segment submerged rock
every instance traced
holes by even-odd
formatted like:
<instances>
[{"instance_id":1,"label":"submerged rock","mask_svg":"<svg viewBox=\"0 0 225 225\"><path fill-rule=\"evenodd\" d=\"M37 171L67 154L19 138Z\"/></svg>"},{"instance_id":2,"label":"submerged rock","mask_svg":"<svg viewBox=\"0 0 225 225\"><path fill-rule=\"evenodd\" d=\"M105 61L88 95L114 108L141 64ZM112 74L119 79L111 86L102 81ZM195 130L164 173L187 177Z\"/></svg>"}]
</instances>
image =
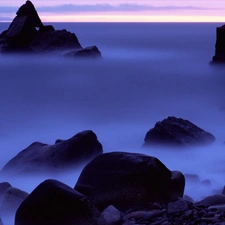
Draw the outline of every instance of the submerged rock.
<instances>
[{"instance_id":1,"label":"submerged rock","mask_svg":"<svg viewBox=\"0 0 225 225\"><path fill-rule=\"evenodd\" d=\"M72 58L82 57L83 58L101 58L101 53L96 46L92 47L83 48L79 42L75 34L68 31L64 29L60 30L55 30L52 25L46 25L44 26L34 6L31 1L26 1L26 3L21 6L17 12L17 16L15 17L7 30L1 33L0 38L0 53L19 53L42 54L48 54L65 56L73 56ZM67 54L72 52L74 54ZM35 29L39 27L39 30Z\"/></svg>"},{"instance_id":2,"label":"submerged rock","mask_svg":"<svg viewBox=\"0 0 225 225\"><path fill-rule=\"evenodd\" d=\"M82 163L86 163L96 156L102 153L103 151L101 143L97 139L97 137L95 133L89 130L87 130L82 132L78 133L71 138L67 140L62 141L56 141L56 143L52 145L48 145L40 142L35 142L20 152L6 164L3 168L1 172L13 175L21 174L51 172L55 172L60 171L78 166Z\"/></svg>"},{"instance_id":3,"label":"submerged rock","mask_svg":"<svg viewBox=\"0 0 225 225\"><path fill-rule=\"evenodd\" d=\"M144 207L151 202L167 202L174 201L183 196L185 182L183 174L177 171L171 171L160 161L156 158L141 154L121 152L113 152L109 153L106 153L96 157L88 164L84 168L75 186L75 190L89 197L97 207L101 210L105 209L109 205L113 205L120 210L126 210L137 207L140 208Z\"/></svg>"},{"instance_id":4,"label":"submerged rock","mask_svg":"<svg viewBox=\"0 0 225 225\"><path fill-rule=\"evenodd\" d=\"M37 186L31 193L22 203L18 209L15 216L15 225L77 225L106 225L105 221L102 217L100 213L92 203L83 195L66 185L58 181L54 180L47 180Z\"/></svg>"},{"instance_id":5,"label":"submerged rock","mask_svg":"<svg viewBox=\"0 0 225 225\"><path fill-rule=\"evenodd\" d=\"M144 146L157 145L168 146L177 146L179 147L186 146L205 145L210 144L215 141L215 137L210 133L202 129L190 122L190 121L179 118L173 117L168 117L168 118L158 122L155 124L154 128L150 129L147 133L144 140L145 141Z\"/></svg>"}]
</instances>

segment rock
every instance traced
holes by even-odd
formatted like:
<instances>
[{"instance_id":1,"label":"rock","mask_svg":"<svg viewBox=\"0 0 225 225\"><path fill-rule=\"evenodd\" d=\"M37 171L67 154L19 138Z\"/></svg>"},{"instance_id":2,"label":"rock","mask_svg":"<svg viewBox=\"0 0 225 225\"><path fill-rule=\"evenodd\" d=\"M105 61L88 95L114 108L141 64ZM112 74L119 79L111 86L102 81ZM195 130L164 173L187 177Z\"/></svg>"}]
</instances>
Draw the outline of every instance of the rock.
<instances>
[{"instance_id":1,"label":"rock","mask_svg":"<svg viewBox=\"0 0 225 225\"><path fill-rule=\"evenodd\" d=\"M97 47L95 46L89 46L91 47L87 47L83 49L79 50L75 52L74 57L85 58L101 58L101 53Z\"/></svg>"},{"instance_id":2,"label":"rock","mask_svg":"<svg viewBox=\"0 0 225 225\"><path fill-rule=\"evenodd\" d=\"M30 49L37 53L54 53L61 54L65 52L71 51L71 49L82 49L82 48L75 34L73 33L68 32L67 30L63 29L64 30L60 30L46 31L40 30L30 44Z\"/></svg>"},{"instance_id":3,"label":"rock","mask_svg":"<svg viewBox=\"0 0 225 225\"><path fill-rule=\"evenodd\" d=\"M9 187L11 187L11 185L7 182L3 182L1 183L0 184L0 206L1 206L3 201L5 197L6 192Z\"/></svg>"},{"instance_id":4,"label":"rock","mask_svg":"<svg viewBox=\"0 0 225 225\"><path fill-rule=\"evenodd\" d=\"M35 9L34 5L30 1L26 1L26 3L20 7L18 11L17 10L17 15L12 22L9 27L5 35L6 40L9 46L8 47L8 51L17 49L21 50L24 49L29 49L29 44L36 34L36 27L42 27L43 25Z\"/></svg>"},{"instance_id":5,"label":"rock","mask_svg":"<svg viewBox=\"0 0 225 225\"><path fill-rule=\"evenodd\" d=\"M41 21L35 8L32 2L28 0L27 2L20 7L16 14L20 17L27 16L29 17L29 22L35 27L39 27L40 29L43 25L42 21Z\"/></svg>"},{"instance_id":6,"label":"rock","mask_svg":"<svg viewBox=\"0 0 225 225\"><path fill-rule=\"evenodd\" d=\"M29 194L26 192L21 190L14 187L9 187L6 192L1 208L0 213L1 211L1 215L10 215L15 214L16 211L19 206L23 201Z\"/></svg>"},{"instance_id":7,"label":"rock","mask_svg":"<svg viewBox=\"0 0 225 225\"><path fill-rule=\"evenodd\" d=\"M154 157L136 153L116 152L101 154L95 158L88 164L84 168L75 186L75 190L89 197L100 210L104 209L109 205L113 205L121 211L125 211L131 208L137 208L144 207L150 203L148 202L165 202L176 201L178 198L183 196L185 181L182 173L175 171L170 171L161 161Z\"/></svg>"},{"instance_id":8,"label":"rock","mask_svg":"<svg viewBox=\"0 0 225 225\"><path fill-rule=\"evenodd\" d=\"M170 202L168 205L168 206L167 210L169 214L174 214L174 213L187 211L189 208L188 202L183 199L179 199L178 201L174 202Z\"/></svg>"},{"instance_id":9,"label":"rock","mask_svg":"<svg viewBox=\"0 0 225 225\"><path fill-rule=\"evenodd\" d=\"M46 25L44 26L34 6L31 1L26 1L26 3L21 6L17 12L17 16L15 17L7 30L1 33L0 38L0 53L19 53L42 54L49 54L63 56L69 56L72 58L101 58L101 53L96 46L94 46L83 48L77 38L75 34L68 31L64 29L60 30L55 30L52 25ZM39 27L39 30L35 29Z\"/></svg>"},{"instance_id":10,"label":"rock","mask_svg":"<svg viewBox=\"0 0 225 225\"><path fill-rule=\"evenodd\" d=\"M89 130L87 130L76 134L76 135L71 138L67 140L56 143L52 145L49 145L38 142L35 142L20 152L6 164L3 168L1 172L6 173L11 175L15 175L29 173L40 173L48 171L49 172L54 172L61 171L65 169L73 168L81 164L90 161L94 157L102 153L103 151L101 143L97 139L97 137L95 133Z\"/></svg>"},{"instance_id":11,"label":"rock","mask_svg":"<svg viewBox=\"0 0 225 225\"><path fill-rule=\"evenodd\" d=\"M155 124L154 128L150 129L147 133L144 140L145 141L144 146L158 145L171 146L175 146L179 147L186 146L205 145L214 142L215 138L212 134L209 133L198 127L189 121L174 117L169 117L167 118L160 122L160 121Z\"/></svg>"},{"instance_id":12,"label":"rock","mask_svg":"<svg viewBox=\"0 0 225 225\"><path fill-rule=\"evenodd\" d=\"M225 195L220 194L216 194L216 195L209 196L200 201L195 203L196 206L203 206L207 207L215 205L225 204Z\"/></svg>"},{"instance_id":13,"label":"rock","mask_svg":"<svg viewBox=\"0 0 225 225\"><path fill-rule=\"evenodd\" d=\"M46 180L37 186L32 192L22 203L18 209L15 216L15 225L63 225L82 225L105 225L106 223L104 219L102 218L100 213L88 199L83 195L66 185L58 181L54 180Z\"/></svg>"},{"instance_id":14,"label":"rock","mask_svg":"<svg viewBox=\"0 0 225 225\"><path fill-rule=\"evenodd\" d=\"M123 217L125 218L122 219L127 220L133 219L137 222L144 222L149 221L154 218L157 217L161 216L166 210L151 210L149 211L138 211L130 213Z\"/></svg>"},{"instance_id":15,"label":"rock","mask_svg":"<svg viewBox=\"0 0 225 225\"><path fill-rule=\"evenodd\" d=\"M216 30L216 38L215 51L215 55L213 56L212 63L225 63L225 40L224 42L225 38L225 25L224 25L220 27L217 27Z\"/></svg>"},{"instance_id":16,"label":"rock","mask_svg":"<svg viewBox=\"0 0 225 225\"><path fill-rule=\"evenodd\" d=\"M119 224L122 218L122 214L119 210L114 207L114 206L111 205L107 207L101 214L103 218L104 218L108 225L112 225Z\"/></svg>"}]
</instances>

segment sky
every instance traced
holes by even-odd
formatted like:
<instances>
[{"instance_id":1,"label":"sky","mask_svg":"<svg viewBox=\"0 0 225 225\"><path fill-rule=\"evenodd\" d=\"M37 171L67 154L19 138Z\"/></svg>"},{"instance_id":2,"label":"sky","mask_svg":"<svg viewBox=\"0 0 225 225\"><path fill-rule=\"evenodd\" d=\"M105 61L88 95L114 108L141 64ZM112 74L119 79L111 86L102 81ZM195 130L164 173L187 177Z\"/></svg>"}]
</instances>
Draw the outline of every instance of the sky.
<instances>
[{"instance_id":1,"label":"sky","mask_svg":"<svg viewBox=\"0 0 225 225\"><path fill-rule=\"evenodd\" d=\"M32 0L40 17L43 22L225 22L225 0L137 0L70 0L58 1L52 0ZM0 5L0 21L11 21L15 16L16 11L21 5L25 3L25 0L17 0L3 1L1 0Z\"/></svg>"}]
</instances>

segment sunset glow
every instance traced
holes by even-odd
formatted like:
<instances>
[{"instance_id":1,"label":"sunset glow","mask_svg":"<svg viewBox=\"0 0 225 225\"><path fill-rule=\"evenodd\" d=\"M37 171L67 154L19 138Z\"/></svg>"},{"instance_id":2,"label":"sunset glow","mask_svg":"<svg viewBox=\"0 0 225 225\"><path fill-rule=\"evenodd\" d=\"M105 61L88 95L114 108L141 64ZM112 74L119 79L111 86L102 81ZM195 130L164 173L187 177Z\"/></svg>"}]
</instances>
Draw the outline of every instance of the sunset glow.
<instances>
[{"instance_id":1,"label":"sunset glow","mask_svg":"<svg viewBox=\"0 0 225 225\"><path fill-rule=\"evenodd\" d=\"M85 0L81 2L80 1L70 0L69 2L65 1L61 4L52 0L47 2L41 0L37 2L33 2L43 22L225 22L225 2L218 0L212 2L200 1L182 1L172 0L167 2L161 1L148 3L144 0L137 2L133 0L129 0L125 2L121 0L109 3L104 0L97 0L93 1ZM26 2L23 0L15 0L10 2L0 3L0 21L10 22L15 17L17 9Z\"/></svg>"}]
</instances>

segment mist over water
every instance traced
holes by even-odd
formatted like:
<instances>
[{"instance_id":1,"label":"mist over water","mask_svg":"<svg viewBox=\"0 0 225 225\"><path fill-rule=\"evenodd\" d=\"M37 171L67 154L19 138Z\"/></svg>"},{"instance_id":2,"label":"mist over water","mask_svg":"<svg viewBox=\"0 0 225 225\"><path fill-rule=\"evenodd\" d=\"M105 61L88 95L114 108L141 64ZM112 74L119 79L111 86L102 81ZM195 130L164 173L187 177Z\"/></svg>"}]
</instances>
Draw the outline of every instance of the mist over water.
<instances>
[{"instance_id":1,"label":"mist over water","mask_svg":"<svg viewBox=\"0 0 225 225\"><path fill-rule=\"evenodd\" d=\"M79 61L57 57L0 56L0 119L0 164L1 168L20 151L35 141L52 144L58 139L67 139L79 132L88 129L93 130L102 144L105 152L118 151L139 152L158 157L170 170L179 170L185 174L198 174L201 181L207 179L211 180L211 185L207 186L200 185L194 186L188 182L184 193L197 200L222 189L225 184L225 135L224 131L225 123L225 81L224 68L208 65L214 53L216 37L216 27L222 24L162 24L139 23L131 24L59 23L54 25L56 29L66 29L76 34L82 46L97 45L103 56L103 60L91 61ZM185 149L141 148L146 132L158 122L170 116L174 116L189 120L198 126L212 133L217 138L212 146ZM25 177L22 183L20 178L6 178L12 185L26 191L30 192L43 180L53 176L48 174L38 177ZM79 170L66 174L55 175L54 178L63 181L73 188L80 171ZM1 30L6 29L6 24L0 24ZM4 177L0 182L6 181Z\"/></svg>"}]
</instances>

